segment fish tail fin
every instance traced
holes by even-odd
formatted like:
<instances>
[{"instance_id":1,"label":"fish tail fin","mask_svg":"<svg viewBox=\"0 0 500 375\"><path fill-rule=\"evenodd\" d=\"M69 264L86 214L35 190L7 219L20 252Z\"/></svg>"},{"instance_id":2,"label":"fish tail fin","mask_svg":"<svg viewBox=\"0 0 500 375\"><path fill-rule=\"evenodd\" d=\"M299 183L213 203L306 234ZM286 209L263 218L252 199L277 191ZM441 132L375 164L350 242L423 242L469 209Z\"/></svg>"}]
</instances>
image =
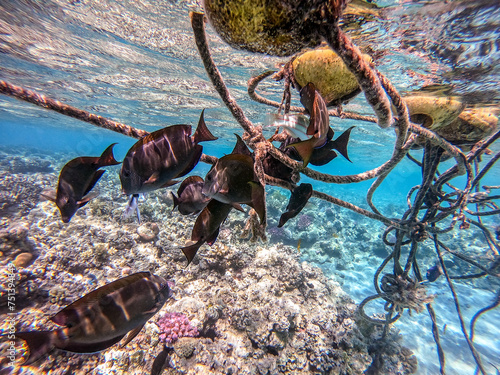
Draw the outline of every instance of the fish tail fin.
<instances>
[{"instance_id":1,"label":"fish tail fin","mask_svg":"<svg viewBox=\"0 0 500 375\"><path fill-rule=\"evenodd\" d=\"M339 151L339 153L343 156L349 161L351 162L351 161L348 156L347 147L350 135L350 133L354 127L355 126L352 126L341 134L334 142L333 140L333 148L334 148Z\"/></svg>"},{"instance_id":2,"label":"fish tail fin","mask_svg":"<svg viewBox=\"0 0 500 375\"><path fill-rule=\"evenodd\" d=\"M113 147L118 143L114 143L109 146L108 146L99 159L99 165L102 166L107 166L120 164L121 162L116 161L113 154Z\"/></svg>"},{"instance_id":3,"label":"fish tail fin","mask_svg":"<svg viewBox=\"0 0 500 375\"><path fill-rule=\"evenodd\" d=\"M209 130L204 120L204 110L203 110L200 116L198 126L193 136L194 143L197 144L204 141L211 141L219 139L213 135Z\"/></svg>"},{"instance_id":4,"label":"fish tail fin","mask_svg":"<svg viewBox=\"0 0 500 375\"><path fill-rule=\"evenodd\" d=\"M29 352L28 356L26 360L21 366L25 366L33 363L48 353L55 348L57 343L58 331L33 331L29 332L18 332L15 334L16 338L24 340L28 346Z\"/></svg>"},{"instance_id":5,"label":"fish tail fin","mask_svg":"<svg viewBox=\"0 0 500 375\"><path fill-rule=\"evenodd\" d=\"M185 256L188 262L187 266L191 263L195 256L197 252L203 243L205 241L199 241L191 245L184 247L181 248L181 249Z\"/></svg>"},{"instance_id":6,"label":"fish tail fin","mask_svg":"<svg viewBox=\"0 0 500 375\"><path fill-rule=\"evenodd\" d=\"M304 141L297 142L289 145L286 147L294 147L299 154L303 161L304 167L305 168L308 164L314 150L317 139L313 137Z\"/></svg>"},{"instance_id":7,"label":"fish tail fin","mask_svg":"<svg viewBox=\"0 0 500 375\"><path fill-rule=\"evenodd\" d=\"M172 191L171 193L173 200L173 207L172 211L178 206L180 202L179 203L179 199Z\"/></svg>"}]
</instances>

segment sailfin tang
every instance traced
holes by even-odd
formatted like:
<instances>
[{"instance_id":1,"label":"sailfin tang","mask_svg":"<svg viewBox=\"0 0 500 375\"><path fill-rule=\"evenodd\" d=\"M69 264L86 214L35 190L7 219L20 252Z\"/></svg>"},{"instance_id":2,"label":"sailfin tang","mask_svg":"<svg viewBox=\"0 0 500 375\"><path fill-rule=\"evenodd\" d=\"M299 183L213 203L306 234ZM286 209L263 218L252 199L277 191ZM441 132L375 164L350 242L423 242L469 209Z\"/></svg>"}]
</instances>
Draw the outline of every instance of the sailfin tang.
<instances>
[{"instance_id":1,"label":"sailfin tang","mask_svg":"<svg viewBox=\"0 0 500 375\"><path fill-rule=\"evenodd\" d=\"M100 167L120 164L121 162L116 161L113 154L113 147L118 143L113 143L103 152L99 159L98 164Z\"/></svg>"},{"instance_id":2,"label":"sailfin tang","mask_svg":"<svg viewBox=\"0 0 500 375\"><path fill-rule=\"evenodd\" d=\"M197 144L204 141L212 141L218 139L218 137L215 137L208 129L204 120L204 110L203 110L200 116L198 126L193 136L193 140L195 144Z\"/></svg>"},{"instance_id":3,"label":"sailfin tang","mask_svg":"<svg viewBox=\"0 0 500 375\"><path fill-rule=\"evenodd\" d=\"M177 193L179 196L180 197L181 196L183 191L190 185L196 183L203 183L204 181L204 179L202 177L195 175L191 176L190 176L184 179L178 189Z\"/></svg>"},{"instance_id":4,"label":"sailfin tang","mask_svg":"<svg viewBox=\"0 0 500 375\"><path fill-rule=\"evenodd\" d=\"M351 162L348 156L347 150L348 140L349 142L350 133L354 127L355 126L352 126L342 133L337 139L332 142L332 147L330 148L334 148L339 151L339 153L343 156L349 161Z\"/></svg>"},{"instance_id":5,"label":"sailfin tang","mask_svg":"<svg viewBox=\"0 0 500 375\"><path fill-rule=\"evenodd\" d=\"M25 341L29 349L29 354L27 360L21 365L25 366L33 363L48 353L56 347L57 331L34 331L32 332L16 332L15 334L16 338L21 339Z\"/></svg>"}]
</instances>

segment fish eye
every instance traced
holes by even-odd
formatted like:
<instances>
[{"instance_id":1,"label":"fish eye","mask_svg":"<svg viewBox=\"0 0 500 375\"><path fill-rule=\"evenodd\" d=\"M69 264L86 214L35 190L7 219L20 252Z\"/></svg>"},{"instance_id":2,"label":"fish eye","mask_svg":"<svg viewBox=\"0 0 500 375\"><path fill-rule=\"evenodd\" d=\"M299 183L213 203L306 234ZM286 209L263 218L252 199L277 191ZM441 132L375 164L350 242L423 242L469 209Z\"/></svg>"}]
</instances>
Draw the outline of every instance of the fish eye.
<instances>
[{"instance_id":1,"label":"fish eye","mask_svg":"<svg viewBox=\"0 0 500 375\"><path fill-rule=\"evenodd\" d=\"M206 178L208 181L211 181L212 179L211 175L207 175Z\"/></svg>"},{"instance_id":2,"label":"fish eye","mask_svg":"<svg viewBox=\"0 0 500 375\"><path fill-rule=\"evenodd\" d=\"M130 176L130 172L128 171L124 171L123 174L124 177L127 178Z\"/></svg>"}]
</instances>

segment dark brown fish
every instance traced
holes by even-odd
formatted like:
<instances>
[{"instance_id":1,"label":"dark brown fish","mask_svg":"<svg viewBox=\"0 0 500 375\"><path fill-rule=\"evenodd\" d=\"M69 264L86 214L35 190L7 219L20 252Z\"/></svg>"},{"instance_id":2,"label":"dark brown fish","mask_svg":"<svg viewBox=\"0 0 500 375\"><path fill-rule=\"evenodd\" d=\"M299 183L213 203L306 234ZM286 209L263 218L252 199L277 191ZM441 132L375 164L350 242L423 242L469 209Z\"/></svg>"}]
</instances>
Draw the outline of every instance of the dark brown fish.
<instances>
[{"instance_id":1,"label":"dark brown fish","mask_svg":"<svg viewBox=\"0 0 500 375\"><path fill-rule=\"evenodd\" d=\"M171 290L169 284L164 278L154 275L149 272L140 272L114 281L91 292L68 306L51 318L52 322L65 327L51 331L42 331L20 332L16 333L16 337L26 341L29 348L29 356L23 365L31 364L55 348L77 353L91 353L103 350L117 343L128 333L124 346L139 333L143 326L164 304L171 295Z\"/></svg>"},{"instance_id":2,"label":"dark brown fish","mask_svg":"<svg viewBox=\"0 0 500 375\"><path fill-rule=\"evenodd\" d=\"M191 136L192 129L190 125L172 125L154 132L140 139L128 152L123 162L120 176L123 192L128 195L148 192L178 183L172 179L184 176L194 168L201 157L203 148L199 143L205 141L217 140L206 127L202 111L195 134Z\"/></svg>"},{"instance_id":3,"label":"dark brown fish","mask_svg":"<svg viewBox=\"0 0 500 375\"><path fill-rule=\"evenodd\" d=\"M309 83L300 90L301 102L310 115L310 122L306 134L312 137L290 145L290 147L294 147L300 155L306 167L314 149L325 145L330 128L329 125L329 116L327 107L325 102L315 87L313 83Z\"/></svg>"},{"instance_id":4,"label":"dark brown fish","mask_svg":"<svg viewBox=\"0 0 500 375\"><path fill-rule=\"evenodd\" d=\"M202 192L204 182L203 178L196 176L191 176L183 180L177 192L177 197L172 191L172 195L174 204L174 210L177 206L179 211L182 215L197 214L206 207L211 198L205 196Z\"/></svg>"},{"instance_id":5,"label":"dark brown fish","mask_svg":"<svg viewBox=\"0 0 500 375\"><path fill-rule=\"evenodd\" d=\"M203 194L224 203L231 204L246 204L255 209L259 216L261 223L265 223L265 191L263 186L258 182L254 172L254 162L251 156L240 154L232 154L221 157L206 175L203 190Z\"/></svg>"},{"instance_id":6,"label":"dark brown fish","mask_svg":"<svg viewBox=\"0 0 500 375\"><path fill-rule=\"evenodd\" d=\"M210 246L214 244L218 236L221 224L225 221L229 213L233 207L231 204L224 203L214 199L212 199L199 215L192 230L191 241L193 243L181 249L188 260L188 265L190 264L200 247L206 242Z\"/></svg>"},{"instance_id":7,"label":"dark brown fish","mask_svg":"<svg viewBox=\"0 0 500 375\"><path fill-rule=\"evenodd\" d=\"M282 227L287 221L296 216L297 216L307 203L312 194L313 189L311 184L307 183L302 183L292 191L290 199L285 212L281 215L278 227Z\"/></svg>"},{"instance_id":8,"label":"dark brown fish","mask_svg":"<svg viewBox=\"0 0 500 375\"><path fill-rule=\"evenodd\" d=\"M60 211L63 222L68 223L79 208L85 206L89 201L97 196L97 194L89 194L97 182L106 171L98 169L105 166L120 164L114 159L113 152L113 148L116 143L113 143L104 151L100 157L79 157L72 160L67 163L60 172L57 190L55 194L51 193L42 193L46 198L55 202Z\"/></svg>"}]
</instances>

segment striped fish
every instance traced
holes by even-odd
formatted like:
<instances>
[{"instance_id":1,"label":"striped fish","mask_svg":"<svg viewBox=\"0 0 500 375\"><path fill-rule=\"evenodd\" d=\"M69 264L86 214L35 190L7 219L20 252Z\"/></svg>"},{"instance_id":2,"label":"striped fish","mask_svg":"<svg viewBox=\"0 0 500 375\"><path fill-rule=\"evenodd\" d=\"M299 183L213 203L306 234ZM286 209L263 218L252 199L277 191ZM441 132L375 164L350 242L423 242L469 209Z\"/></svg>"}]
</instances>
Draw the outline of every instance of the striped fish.
<instances>
[{"instance_id":1,"label":"striped fish","mask_svg":"<svg viewBox=\"0 0 500 375\"><path fill-rule=\"evenodd\" d=\"M85 205L92 199L96 197L97 193L91 193L92 189L105 172L104 170L100 170L101 167L119 164L115 159L113 155L113 148L116 143L113 143L104 151L100 157L78 157L68 162L61 171L59 177L57 190L55 193L49 192L41 193L44 197L56 203L60 211L63 223L68 223L77 210Z\"/></svg>"},{"instance_id":2,"label":"striped fish","mask_svg":"<svg viewBox=\"0 0 500 375\"><path fill-rule=\"evenodd\" d=\"M196 166L202 154L203 147L197 143L218 139L210 133L206 126L202 111L196 132L191 136L192 129L190 125L174 125L155 131L136 142L128 152L124 159L120 173L120 178L123 192L128 195L143 193L151 191L178 183L174 179L186 175Z\"/></svg>"},{"instance_id":3,"label":"striped fish","mask_svg":"<svg viewBox=\"0 0 500 375\"><path fill-rule=\"evenodd\" d=\"M149 272L139 272L114 281L95 290L69 305L51 318L53 322L64 327L53 331L41 331L17 332L15 337L26 341L29 349L29 355L23 365L28 365L36 361L55 348L77 353L92 353L101 351L117 343L128 334L123 346L131 341L140 331L144 325L155 313L159 311L171 294L169 283L164 278L154 275Z\"/></svg>"}]
</instances>

